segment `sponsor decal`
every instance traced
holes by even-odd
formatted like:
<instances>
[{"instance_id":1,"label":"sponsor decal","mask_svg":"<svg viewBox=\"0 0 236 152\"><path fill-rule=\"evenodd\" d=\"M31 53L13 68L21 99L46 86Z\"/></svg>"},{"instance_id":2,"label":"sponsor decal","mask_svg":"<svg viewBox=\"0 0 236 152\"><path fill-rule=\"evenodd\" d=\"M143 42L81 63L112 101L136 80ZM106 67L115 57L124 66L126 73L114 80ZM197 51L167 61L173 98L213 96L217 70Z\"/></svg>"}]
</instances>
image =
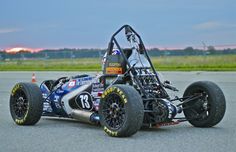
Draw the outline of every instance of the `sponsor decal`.
<instances>
[{"instance_id":1,"label":"sponsor decal","mask_svg":"<svg viewBox=\"0 0 236 152\"><path fill-rule=\"evenodd\" d=\"M106 73L109 74L122 74L123 72L121 67L107 67L106 69Z\"/></svg>"},{"instance_id":2,"label":"sponsor decal","mask_svg":"<svg viewBox=\"0 0 236 152\"><path fill-rule=\"evenodd\" d=\"M127 103L127 99L124 93L123 92L123 91L116 87L111 87L107 89L103 92L103 93L101 97L102 99L106 98L106 96L110 94L110 93L114 91L115 92L119 95L124 103Z\"/></svg>"},{"instance_id":3,"label":"sponsor decal","mask_svg":"<svg viewBox=\"0 0 236 152\"><path fill-rule=\"evenodd\" d=\"M46 112L52 112L52 109L50 103L46 102L44 102L43 105L43 111Z\"/></svg>"},{"instance_id":4,"label":"sponsor decal","mask_svg":"<svg viewBox=\"0 0 236 152\"><path fill-rule=\"evenodd\" d=\"M48 96L48 94L44 93L42 93L42 96L45 100Z\"/></svg>"},{"instance_id":5,"label":"sponsor decal","mask_svg":"<svg viewBox=\"0 0 236 152\"><path fill-rule=\"evenodd\" d=\"M16 91L20 88L22 87L18 84L17 85L16 84L12 90L11 94L12 96L15 95Z\"/></svg>"},{"instance_id":6,"label":"sponsor decal","mask_svg":"<svg viewBox=\"0 0 236 152\"><path fill-rule=\"evenodd\" d=\"M54 100L53 100L56 107L57 108L61 108L60 104L59 103L60 96L56 95L54 96Z\"/></svg>"},{"instance_id":7,"label":"sponsor decal","mask_svg":"<svg viewBox=\"0 0 236 152\"><path fill-rule=\"evenodd\" d=\"M92 91L95 92L100 92L104 91L104 84L98 83L93 83L92 86Z\"/></svg>"},{"instance_id":8,"label":"sponsor decal","mask_svg":"<svg viewBox=\"0 0 236 152\"><path fill-rule=\"evenodd\" d=\"M18 124L23 124L25 120L26 119L15 119L15 122Z\"/></svg>"},{"instance_id":9,"label":"sponsor decal","mask_svg":"<svg viewBox=\"0 0 236 152\"><path fill-rule=\"evenodd\" d=\"M57 90L56 92L57 94L61 94L64 93L64 90Z\"/></svg>"},{"instance_id":10,"label":"sponsor decal","mask_svg":"<svg viewBox=\"0 0 236 152\"><path fill-rule=\"evenodd\" d=\"M105 132L112 136L117 136L118 134L118 132L112 131L105 126L104 129Z\"/></svg>"},{"instance_id":11,"label":"sponsor decal","mask_svg":"<svg viewBox=\"0 0 236 152\"><path fill-rule=\"evenodd\" d=\"M68 88L73 88L76 84L76 80L73 80L68 83Z\"/></svg>"},{"instance_id":12,"label":"sponsor decal","mask_svg":"<svg viewBox=\"0 0 236 152\"><path fill-rule=\"evenodd\" d=\"M90 83L92 79L92 77L83 77L85 78L81 78L77 79L78 86L79 85L84 85Z\"/></svg>"},{"instance_id":13,"label":"sponsor decal","mask_svg":"<svg viewBox=\"0 0 236 152\"><path fill-rule=\"evenodd\" d=\"M122 65L119 63L109 63L108 66L111 67L120 67Z\"/></svg>"}]
</instances>

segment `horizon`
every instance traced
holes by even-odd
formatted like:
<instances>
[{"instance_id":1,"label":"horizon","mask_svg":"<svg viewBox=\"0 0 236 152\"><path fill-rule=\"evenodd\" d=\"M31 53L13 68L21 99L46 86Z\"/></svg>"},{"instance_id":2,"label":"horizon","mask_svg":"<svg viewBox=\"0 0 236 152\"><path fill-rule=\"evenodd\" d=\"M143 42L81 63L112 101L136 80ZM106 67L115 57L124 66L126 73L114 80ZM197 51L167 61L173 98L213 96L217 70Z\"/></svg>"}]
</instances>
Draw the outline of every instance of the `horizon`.
<instances>
[{"instance_id":1,"label":"horizon","mask_svg":"<svg viewBox=\"0 0 236 152\"><path fill-rule=\"evenodd\" d=\"M11 48L3 50L0 50L0 52L4 52L12 54L13 52L13 54L23 51L33 53L35 53L47 50L53 50L58 51L63 49L76 50L84 50L82 49L91 50L97 50L95 49L101 50L105 50L108 48L36 48L38 49L33 48L17 47L13 48ZM189 47L193 48L195 50L203 50L207 51L209 49L207 48L196 48L189 46L188 47L182 48L166 48L150 47L145 48L148 50L155 49L157 49L161 51L171 50L172 51L179 50L183 50ZM213 46L216 51L218 51L230 49L236 49L236 47L227 47L229 48L215 47Z\"/></svg>"}]
</instances>

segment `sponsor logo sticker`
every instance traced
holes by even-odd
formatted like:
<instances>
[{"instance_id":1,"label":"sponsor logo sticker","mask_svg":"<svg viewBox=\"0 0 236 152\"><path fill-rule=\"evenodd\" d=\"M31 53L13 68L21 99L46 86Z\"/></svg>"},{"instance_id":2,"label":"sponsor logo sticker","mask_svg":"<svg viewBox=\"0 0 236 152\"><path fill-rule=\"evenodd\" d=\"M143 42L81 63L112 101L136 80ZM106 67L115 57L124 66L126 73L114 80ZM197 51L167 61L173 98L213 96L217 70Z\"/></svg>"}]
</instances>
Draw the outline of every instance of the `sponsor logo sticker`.
<instances>
[{"instance_id":1,"label":"sponsor logo sticker","mask_svg":"<svg viewBox=\"0 0 236 152\"><path fill-rule=\"evenodd\" d=\"M73 88L76 84L76 80L73 80L69 82L68 85L69 88Z\"/></svg>"},{"instance_id":2,"label":"sponsor logo sticker","mask_svg":"<svg viewBox=\"0 0 236 152\"><path fill-rule=\"evenodd\" d=\"M122 74L122 68L120 67L107 67L106 69L106 73L109 74Z\"/></svg>"}]
</instances>

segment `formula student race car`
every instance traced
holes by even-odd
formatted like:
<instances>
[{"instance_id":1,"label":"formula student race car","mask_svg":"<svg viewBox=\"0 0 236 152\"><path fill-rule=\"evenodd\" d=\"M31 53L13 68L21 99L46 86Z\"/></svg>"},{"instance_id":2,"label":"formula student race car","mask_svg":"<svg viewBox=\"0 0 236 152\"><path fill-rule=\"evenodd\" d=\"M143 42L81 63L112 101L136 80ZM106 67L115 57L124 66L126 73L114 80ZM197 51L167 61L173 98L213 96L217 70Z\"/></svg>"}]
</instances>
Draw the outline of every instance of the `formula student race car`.
<instances>
[{"instance_id":1,"label":"formula student race car","mask_svg":"<svg viewBox=\"0 0 236 152\"><path fill-rule=\"evenodd\" d=\"M219 123L223 118L226 108L226 104L224 95L222 91L215 83L208 81L201 81L195 82L188 86L182 97L177 97L171 98L166 90L178 91L175 87L171 86L169 81L162 82L160 78L160 74L155 70L141 38L135 30L130 25L124 25L113 34L103 59L103 74L96 76L86 74L69 77L62 77L57 80L47 80L41 83L39 87L33 83L19 83L15 85L11 92L10 99L10 109L11 115L16 124L21 125L34 125L40 120L41 116L64 117L94 124L100 124L108 135L115 137L125 137L133 135L142 127L157 127L175 124L186 121L196 127L212 127ZM125 30L126 42L131 47L125 48L121 47L117 40L117 35Z\"/></svg>"}]
</instances>

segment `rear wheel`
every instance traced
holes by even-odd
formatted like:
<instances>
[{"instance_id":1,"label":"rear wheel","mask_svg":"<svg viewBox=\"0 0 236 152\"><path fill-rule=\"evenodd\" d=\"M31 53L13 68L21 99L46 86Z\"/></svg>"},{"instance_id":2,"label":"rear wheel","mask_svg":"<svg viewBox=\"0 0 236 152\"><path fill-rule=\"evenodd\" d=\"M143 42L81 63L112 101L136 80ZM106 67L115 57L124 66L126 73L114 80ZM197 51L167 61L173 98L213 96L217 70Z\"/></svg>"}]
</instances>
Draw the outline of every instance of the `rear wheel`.
<instances>
[{"instance_id":1,"label":"rear wheel","mask_svg":"<svg viewBox=\"0 0 236 152\"><path fill-rule=\"evenodd\" d=\"M42 114L43 106L43 101L41 92L39 88L36 84L30 83L17 83L12 90L10 98L10 112L12 117L16 124L21 125L32 125L36 124L39 120Z\"/></svg>"},{"instance_id":2,"label":"rear wheel","mask_svg":"<svg viewBox=\"0 0 236 152\"><path fill-rule=\"evenodd\" d=\"M116 137L125 137L130 136L136 133L141 127L143 122L144 110L141 96L140 95L133 87L124 85L115 85L111 87L107 89L106 89L102 96L101 101L99 107L99 114L101 119L101 123L104 128L104 130L108 135Z\"/></svg>"},{"instance_id":3,"label":"rear wheel","mask_svg":"<svg viewBox=\"0 0 236 152\"><path fill-rule=\"evenodd\" d=\"M217 124L222 120L225 113L226 105L225 99L224 95L222 91L215 83L208 81L200 81L192 84L186 89L183 96L186 97L199 94L203 94L201 95L203 96L195 100L189 102L183 105L184 110L183 110L186 117L193 126L198 127L211 127Z\"/></svg>"}]
</instances>

